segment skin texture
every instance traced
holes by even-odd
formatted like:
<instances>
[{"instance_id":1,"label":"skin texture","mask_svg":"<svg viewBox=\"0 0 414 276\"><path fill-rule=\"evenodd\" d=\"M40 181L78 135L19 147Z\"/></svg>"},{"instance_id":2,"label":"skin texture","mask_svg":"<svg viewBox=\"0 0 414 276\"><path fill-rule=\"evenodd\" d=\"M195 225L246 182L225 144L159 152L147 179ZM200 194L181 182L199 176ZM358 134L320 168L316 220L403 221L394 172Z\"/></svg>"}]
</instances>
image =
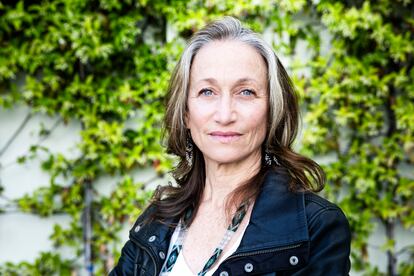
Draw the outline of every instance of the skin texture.
<instances>
[{"instance_id":1,"label":"skin texture","mask_svg":"<svg viewBox=\"0 0 414 276\"><path fill-rule=\"evenodd\" d=\"M232 163L236 165L260 151L260 146L265 138L268 100L267 92L266 67L262 58L252 47L241 42L226 41L224 42L213 42L202 48L195 57L190 74L190 87L189 91L187 125L191 132L192 138L195 143L203 153L206 161L217 164ZM241 136L228 136L214 135L214 132L231 132L240 133Z\"/></svg>"},{"instance_id":2,"label":"skin texture","mask_svg":"<svg viewBox=\"0 0 414 276\"><path fill-rule=\"evenodd\" d=\"M206 185L198 212L187 233L183 248L184 258L189 266L195 274L200 271L222 238L228 225L224 208L226 197L239 185L249 178L261 167L261 146L265 138L268 112L267 71L265 62L258 52L251 46L241 42L228 40L226 41L214 41L201 48L194 58L190 74L190 86L187 104L186 125L189 129L194 142L203 154L206 166ZM233 244L242 233L249 219L251 206L241 226L225 249L225 251Z\"/></svg>"}]
</instances>

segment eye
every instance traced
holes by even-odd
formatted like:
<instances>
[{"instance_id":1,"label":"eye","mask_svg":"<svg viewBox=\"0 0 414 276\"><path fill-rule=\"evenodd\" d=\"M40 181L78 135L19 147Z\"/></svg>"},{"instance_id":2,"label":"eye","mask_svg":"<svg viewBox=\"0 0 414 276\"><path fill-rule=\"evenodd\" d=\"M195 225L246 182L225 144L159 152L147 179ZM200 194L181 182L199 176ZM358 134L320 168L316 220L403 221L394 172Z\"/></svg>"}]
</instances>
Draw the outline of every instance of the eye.
<instances>
[{"instance_id":1,"label":"eye","mask_svg":"<svg viewBox=\"0 0 414 276\"><path fill-rule=\"evenodd\" d=\"M202 89L199 93L199 95L207 96L211 96L213 95L213 91L212 90L208 88L206 88Z\"/></svg>"},{"instance_id":2,"label":"eye","mask_svg":"<svg viewBox=\"0 0 414 276\"><path fill-rule=\"evenodd\" d=\"M247 96L251 96L255 94L255 92L251 89L244 89L239 93L242 95Z\"/></svg>"}]
</instances>

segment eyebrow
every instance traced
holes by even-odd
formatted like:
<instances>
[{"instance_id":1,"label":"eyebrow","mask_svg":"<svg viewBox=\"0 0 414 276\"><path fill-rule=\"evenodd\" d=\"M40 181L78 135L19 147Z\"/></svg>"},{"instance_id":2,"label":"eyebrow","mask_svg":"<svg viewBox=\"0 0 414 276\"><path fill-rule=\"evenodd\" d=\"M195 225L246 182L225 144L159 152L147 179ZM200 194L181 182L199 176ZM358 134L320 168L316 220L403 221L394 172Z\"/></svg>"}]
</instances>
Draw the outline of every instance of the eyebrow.
<instances>
[{"instance_id":1,"label":"eyebrow","mask_svg":"<svg viewBox=\"0 0 414 276\"><path fill-rule=\"evenodd\" d=\"M237 80L235 85L238 85L243 83L252 82L256 84L257 84L257 82L256 80L251 78L245 77L246 78L241 78ZM197 82L206 82L210 83L214 85L217 85L218 83L216 79L212 78L206 78L199 81Z\"/></svg>"}]
</instances>

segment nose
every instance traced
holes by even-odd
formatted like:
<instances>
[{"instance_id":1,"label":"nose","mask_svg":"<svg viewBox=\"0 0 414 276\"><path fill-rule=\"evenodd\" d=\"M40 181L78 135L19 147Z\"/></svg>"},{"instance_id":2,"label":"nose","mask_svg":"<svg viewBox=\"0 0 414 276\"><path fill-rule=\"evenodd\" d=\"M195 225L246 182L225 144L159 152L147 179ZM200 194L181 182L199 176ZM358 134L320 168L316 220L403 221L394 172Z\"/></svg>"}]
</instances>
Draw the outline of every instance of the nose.
<instances>
[{"instance_id":1,"label":"nose","mask_svg":"<svg viewBox=\"0 0 414 276\"><path fill-rule=\"evenodd\" d=\"M230 124L236 120L236 115L237 117L236 111L234 107L234 103L230 94L228 93L223 93L217 103L216 109L215 116L214 118L216 122L223 125L227 125Z\"/></svg>"}]
</instances>

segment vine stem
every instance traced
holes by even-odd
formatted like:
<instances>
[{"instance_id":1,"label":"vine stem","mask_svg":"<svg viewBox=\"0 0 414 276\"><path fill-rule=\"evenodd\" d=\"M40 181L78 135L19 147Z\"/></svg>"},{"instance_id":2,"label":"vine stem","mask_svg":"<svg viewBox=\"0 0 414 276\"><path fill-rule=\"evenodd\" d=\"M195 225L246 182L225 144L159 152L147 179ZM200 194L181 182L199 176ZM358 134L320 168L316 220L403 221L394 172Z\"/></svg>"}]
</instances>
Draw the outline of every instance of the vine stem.
<instances>
[{"instance_id":1,"label":"vine stem","mask_svg":"<svg viewBox=\"0 0 414 276\"><path fill-rule=\"evenodd\" d=\"M50 129L49 129L47 134L42 137L38 139L37 143L32 146L40 146L52 133L62 121L63 120L62 118L58 118ZM2 167L0 163L0 170L4 169L12 165L17 163L17 161L11 161L13 162L6 163ZM28 149L23 155L25 156L26 155L30 152L29 151Z\"/></svg>"},{"instance_id":2,"label":"vine stem","mask_svg":"<svg viewBox=\"0 0 414 276\"><path fill-rule=\"evenodd\" d=\"M0 151L0 157L4 154L13 142L19 135L24 128L28 122L32 117L32 114L29 112L25 117L19 126L8 140L1 150Z\"/></svg>"},{"instance_id":3,"label":"vine stem","mask_svg":"<svg viewBox=\"0 0 414 276\"><path fill-rule=\"evenodd\" d=\"M92 210L93 194L92 183L91 179L87 178L84 183L84 201L83 220L82 225L83 223L83 232L84 248L85 266L87 271L87 275L92 276L94 275L94 269L92 261L92 213L91 215ZM85 80L85 68L83 63L79 59L79 75L82 82ZM86 129L84 123L82 123L82 130Z\"/></svg>"},{"instance_id":4,"label":"vine stem","mask_svg":"<svg viewBox=\"0 0 414 276\"><path fill-rule=\"evenodd\" d=\"M393 249L389 249L386 251L388 262L387 267L388 275L391 276L396 276L397 274L396 269L397 271L397 258L395 252L394 254L395 248L394 246ZM385 224L386 235L389 240L394 240L395 238L395 222L392 220L387 220L386 219Z\"/></svg>"},{"instance_id":5,"label":"vine stem","mask_svg":"<svg viewBox=\"0 0 414 276\"><path fill-rule=\"evenodd\" d=\"M87 179L84 184L85 185L84 196L84 201L85 203L83 221L84 244L85 264L88 275L93 276L92 251L92 227L91 208L93 197L92 185L91 180Z\"/></svg>"},{"instance_id":6,"label":"vine stem","mask_svg":"<svg viewBox=\"0 0 414 276\"><path fill-rule=\"evenodd\" d=\"M386 137L391 138L397 131L397 118L395 113L394 106L396 101L397 93L396 87L393 85L389 85L389 94L387 100L385 104L385 113L388 120L388 126L387 130ZM387 270L389 276L397 276L397 256L395 253L395 245L393 245L392 249L388 249L386 252L387 258ZM384 223L386 234L387 239L391 241L395 241L395 229L396 223L395 219L389 218L384 220L383 224ZM392 202L396 202L396 186L392 191ZM394 170L396 169L398 160L392 165Z\"/></svg>"}]
</instances>

